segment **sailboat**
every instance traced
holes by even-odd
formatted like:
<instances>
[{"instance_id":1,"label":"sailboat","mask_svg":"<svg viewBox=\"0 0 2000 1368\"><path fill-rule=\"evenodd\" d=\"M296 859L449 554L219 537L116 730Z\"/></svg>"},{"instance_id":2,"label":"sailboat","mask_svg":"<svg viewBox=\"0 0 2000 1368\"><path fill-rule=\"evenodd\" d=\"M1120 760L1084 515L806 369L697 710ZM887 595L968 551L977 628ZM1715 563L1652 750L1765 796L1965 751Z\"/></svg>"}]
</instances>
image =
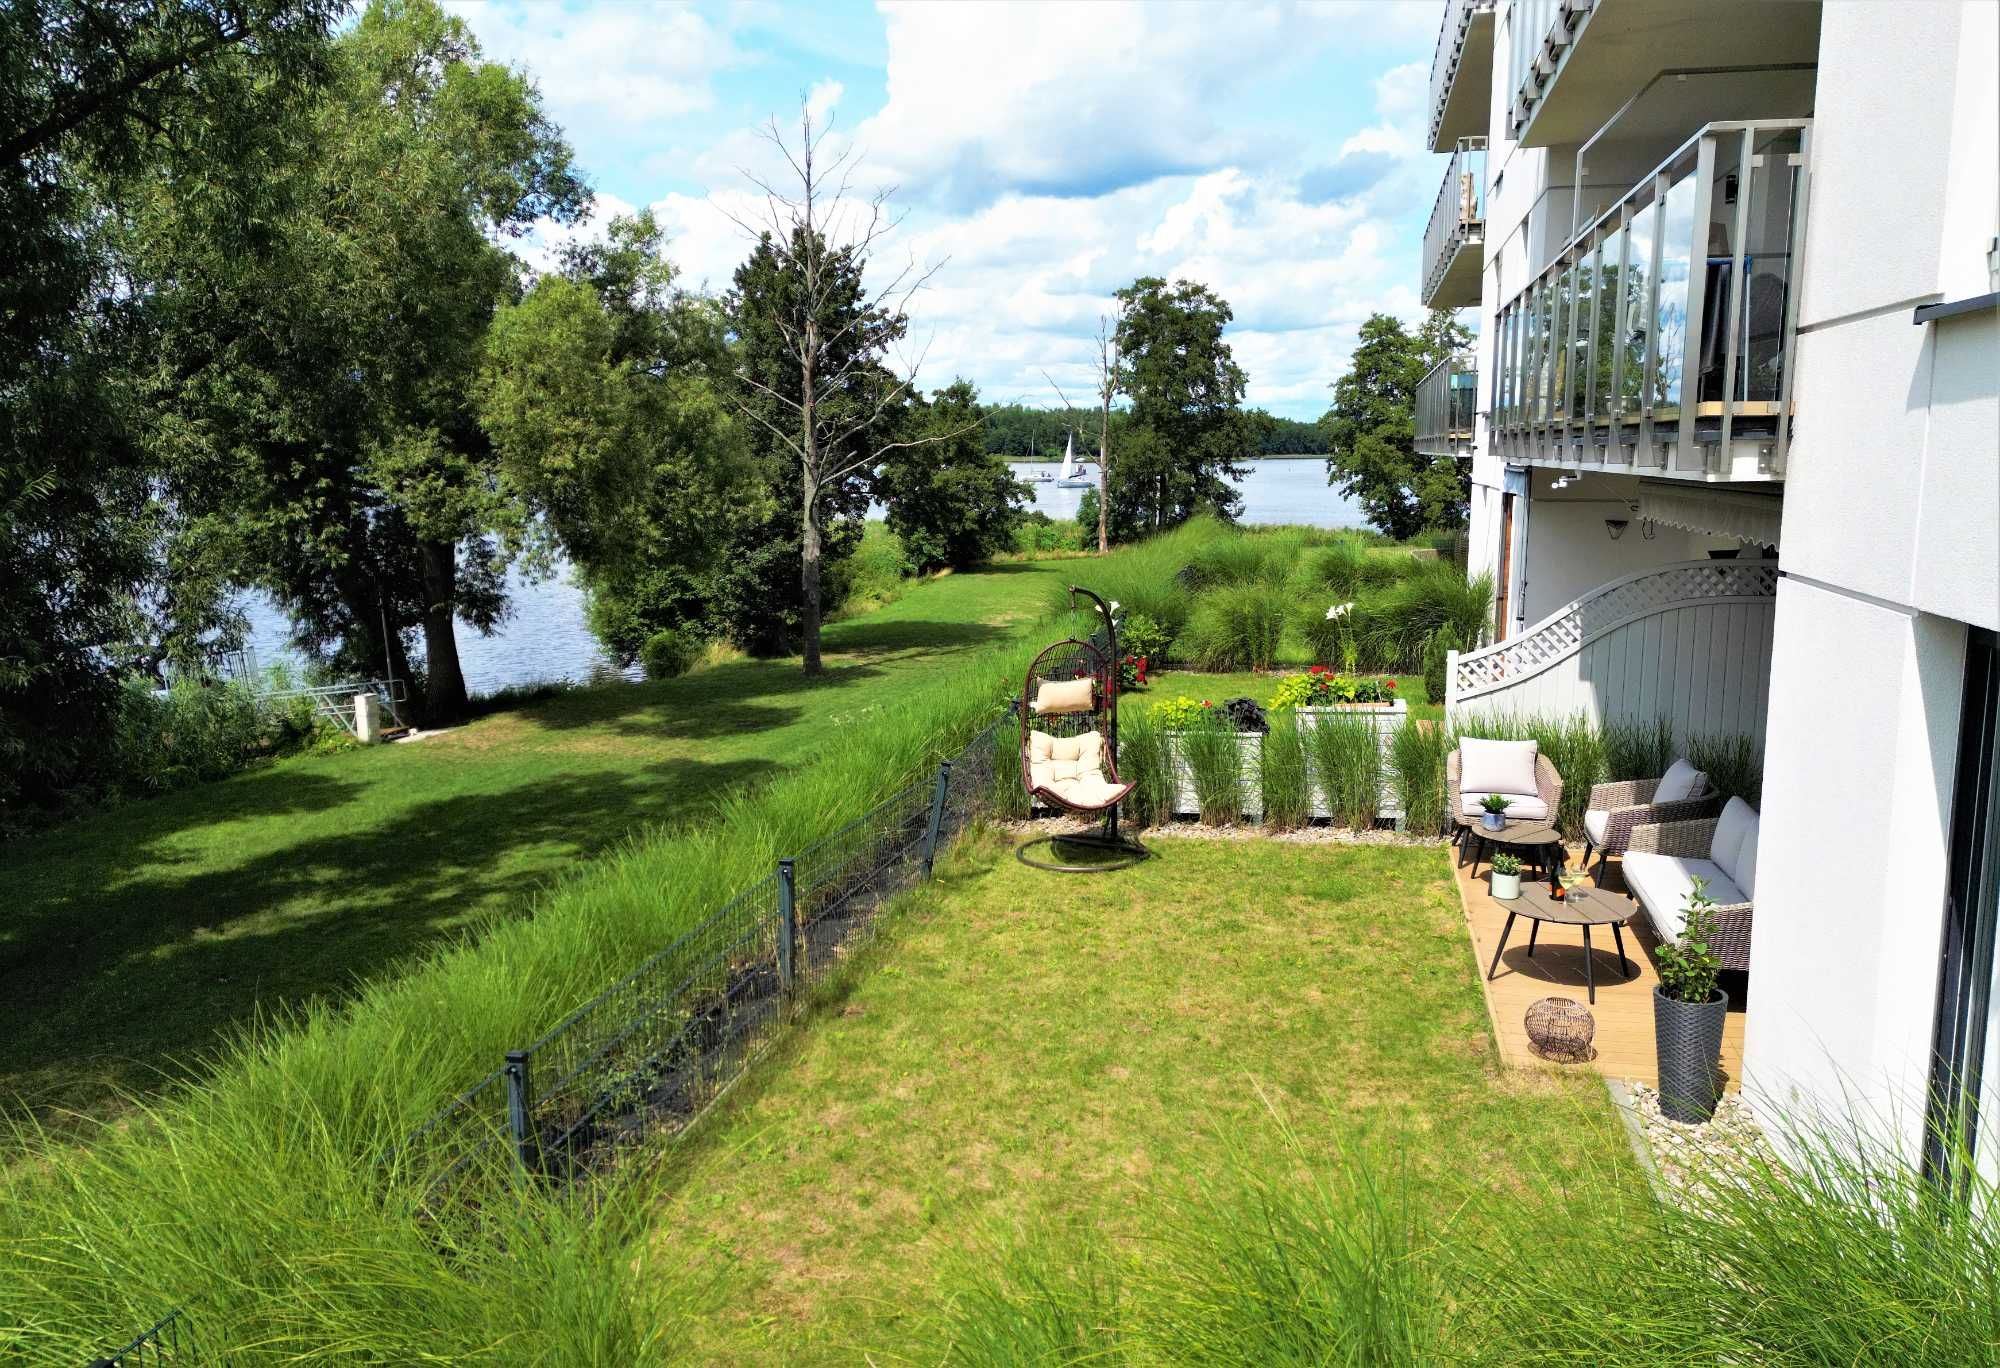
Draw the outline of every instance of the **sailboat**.
<instances>
[{"instance_id":1,"label":"sailboat","mask_svg":"<svg viewBox=\"0 0 2000 1368\"><path fill-rule=\"evenodd\" d=\"M1065 456L1056 482L1057 488L1083 489L1096 487L1096 481L1080 473L1074 450L1074 437L1072 432L1066 441Z\"/></svg>"}]
</instances>

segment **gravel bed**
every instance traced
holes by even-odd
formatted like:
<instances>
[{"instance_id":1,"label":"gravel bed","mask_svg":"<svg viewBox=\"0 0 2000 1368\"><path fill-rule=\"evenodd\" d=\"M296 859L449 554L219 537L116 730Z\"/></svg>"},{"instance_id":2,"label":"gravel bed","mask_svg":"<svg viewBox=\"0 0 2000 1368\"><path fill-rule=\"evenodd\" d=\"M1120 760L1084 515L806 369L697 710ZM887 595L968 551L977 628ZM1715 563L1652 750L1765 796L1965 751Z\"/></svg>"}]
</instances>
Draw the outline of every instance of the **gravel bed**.
<instances>
[{"instance_id":1,"label":"gravel bed","mask_svg":"<svg viewBox=\"0 0 2000 1368\"><path fill-rule=\"evenodd\" d=\"M1662 1114L1656 1089L1634 1082L1630 1088L1632 1109L1667 1195L1685 1203L1697 1200L1716 1183L1740 1183L1775 1156L1741 1093L1725 1094L1709 1122L1697 1124L1675 1122Z\"/></svg>"},{"instance_id":2,"label":"gravel bed","mask_svg":"<svg viewBox=\"0 0 2000 1368\"><path fill-rule=\"evenodd\" d=\"M1427 846L1441 844L1443 837L1422 837L1385 828L1358 831L1350 828L1314 825L1280 833L1252 823L1218 827L1194 821L1176 821L1168 825L1147 827L1136 831L1128 825L1121 825L1121 833L1136 834L1141 841L1150 842L1160 839L1199 839L1244 841L1259 840L1306 845L1349 844L1409 846ZM1025 836L1079 833L1099 829L1101 821L1070 816L1000 822L996 824L1004 831Z\"/></svg>"}]
</instances>

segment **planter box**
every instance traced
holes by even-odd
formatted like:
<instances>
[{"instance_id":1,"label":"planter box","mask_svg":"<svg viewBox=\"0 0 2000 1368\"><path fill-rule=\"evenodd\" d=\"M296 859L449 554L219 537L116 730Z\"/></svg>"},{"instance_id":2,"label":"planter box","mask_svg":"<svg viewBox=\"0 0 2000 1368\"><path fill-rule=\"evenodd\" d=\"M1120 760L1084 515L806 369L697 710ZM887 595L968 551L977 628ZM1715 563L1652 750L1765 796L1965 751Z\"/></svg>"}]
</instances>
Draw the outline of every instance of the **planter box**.
<instances>
[{"instance_id":1,"label":"planter box","mask_svg":"<svg viewBox=\"0 0 2000 1368\"><path fill-rule=\"evenodd\" d=\"M1403 812L1388 781L1391 738L1408 717L1408 704L1400 698L1392 703L1340 705L1297 709L1296 714L1302 730L1319 726L1326 719L1362 716L1373 722L1383 759L1384 785L1377 817L1399 820ZM1240 733L1236 739L1242 752L1245 816L1255 821L1263 818L1260 770L1262 735ZM1181 753L1180 733L1165 734L1176 776L1175 812L1179 815L1199 815L1190 769ZM1314 818L1330 818L1309 755L1308 768L1312 792L1311 811Z\"/></svg>"}]
</instances>

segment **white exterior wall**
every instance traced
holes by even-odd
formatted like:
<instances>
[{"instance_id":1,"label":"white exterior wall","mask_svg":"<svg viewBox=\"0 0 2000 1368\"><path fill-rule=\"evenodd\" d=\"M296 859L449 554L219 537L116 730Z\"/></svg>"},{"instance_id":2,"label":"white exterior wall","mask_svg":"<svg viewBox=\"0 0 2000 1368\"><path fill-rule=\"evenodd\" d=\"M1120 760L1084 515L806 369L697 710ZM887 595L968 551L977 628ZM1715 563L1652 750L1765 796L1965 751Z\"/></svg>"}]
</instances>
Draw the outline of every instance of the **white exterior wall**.
<instances>
[{"instance_id":1,"label":"white exterior wall","mask_svg":"<svg viewBox=\"0 0 2000 1368\"><path fill-rule=\"evenodd\" d=\"M1740 545L1734 538L1690 532L1659 525L1649 541L1629 505L1639 496L1637 477L1587 474L1563 491L1550 488L1561 472L1538 467L1530 472L1525 572L1517 606L1520 626L1530 627L1591 590L1623 575L1657 566L1706 558L1711 549L1736 549ZM1628 520L1624 534L1614 542L1604 526L1608 517Z\"/></svg>"},{"instance_id":2,"label":"white exterior wall","mask_svg":"<svg viewBox=\"0 0 2000 1368\"><path fill-rule=\"evenodd\" d=\"M1996 9L1988 4L1826 4L1811 162L1812 188L1801 288L1795 429L1785 488L1783 569L1774 642L1745 1065L1746 1082L1759 1092L1840 1108L1848 1095L1892 1121L1915 1153L1921 1132L1935 1000L1967 623L2000 626L2000 331L1992 312L1914 326L1915 306L1992 290L1985 257L2000 220Z\"/></svg>"}]
</instances>

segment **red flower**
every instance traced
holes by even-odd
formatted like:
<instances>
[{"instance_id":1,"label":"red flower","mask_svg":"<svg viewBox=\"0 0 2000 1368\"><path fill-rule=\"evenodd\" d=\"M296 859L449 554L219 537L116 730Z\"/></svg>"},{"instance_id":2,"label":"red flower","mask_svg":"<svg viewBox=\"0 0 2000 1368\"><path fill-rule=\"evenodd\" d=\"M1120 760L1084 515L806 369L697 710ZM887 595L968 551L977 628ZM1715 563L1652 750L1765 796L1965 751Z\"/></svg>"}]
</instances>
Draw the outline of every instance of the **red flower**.
<instances>
[{"instance_id":1,"label":"red flower","mask_svg":"<svg viewBox=\"0 0 2000 1368\"><path fill-rule=\"evenodd\" d=\"M1385 681L1384 686L1386 689L1393 690L1397 687L1397 682L1393 677Z\"/></svg>"},{"instance_id":2,"label":"red flower","mask_svg":"<svg viewBox=\"0 0 2000 1368\"><path fill-rule=\"evenodd\" d=\"M1209 700L1203 700L1201 706L1204 708L1208 708L1212 706Z\"/></svg>"}]
</instances>

